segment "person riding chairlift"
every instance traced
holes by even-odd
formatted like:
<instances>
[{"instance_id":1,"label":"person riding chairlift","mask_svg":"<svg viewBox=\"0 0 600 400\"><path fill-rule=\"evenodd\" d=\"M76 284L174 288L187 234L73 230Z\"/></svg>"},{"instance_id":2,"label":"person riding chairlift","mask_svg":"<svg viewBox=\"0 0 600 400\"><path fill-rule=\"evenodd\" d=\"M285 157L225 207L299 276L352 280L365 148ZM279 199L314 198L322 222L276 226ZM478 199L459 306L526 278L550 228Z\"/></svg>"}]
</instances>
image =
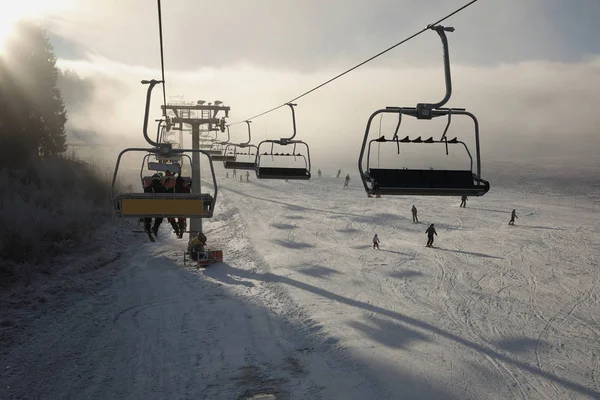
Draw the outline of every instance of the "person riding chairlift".
<instances>
[{"instance_id":1,"label":"person riding chairlift","mask_svg":"<svg viewBox=\"0 0 600 400\"><path fill-rule=\"evenodd\" d=\"M169 222L173 228L178 238L182 238L187 226L186 219L187 218L179 217L176 223L175 218L168 218ZM173 193L190 193L190 187L186 183L184 179L180 175L175 179L175 184L173 188Z\"/></svg>"},{"instance_id":2,"label":"person riding chairlift","mask_svg":"<svg viewBox=\"0 0 600 400\"><path fill-rule=\"evenodd\" d=\"M166 189L161 182L161 174L155 174L152 176L152 180L150 184L144 188L144 193L166 193ZM163 218L154 218L154 226L152 226L152 218L144 218L144 230L148 233L152 232L155 236L157 234L159 227L163 220Z\"/></svg>"}]
</instances>

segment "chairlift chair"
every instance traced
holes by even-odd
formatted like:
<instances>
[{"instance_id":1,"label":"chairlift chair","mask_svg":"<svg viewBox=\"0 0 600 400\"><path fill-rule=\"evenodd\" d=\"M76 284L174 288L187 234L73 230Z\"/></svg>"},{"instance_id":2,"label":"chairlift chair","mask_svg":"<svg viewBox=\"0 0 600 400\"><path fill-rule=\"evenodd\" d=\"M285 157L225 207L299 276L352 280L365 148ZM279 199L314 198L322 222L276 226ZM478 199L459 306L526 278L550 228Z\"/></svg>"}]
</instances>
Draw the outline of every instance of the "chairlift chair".
<instances>
[{"instance_id":1,"label":"chairlift chair","mask_svg":"<svg viewBox=\"0 0 600 400\"><path fill-rule=\"evenodd\" d=\"M146 101L146 108L143 132L146 139L153 148L127 148L121 151L118 155L111 186L111 196L116 213L120 217L143 218L209 218L213 216L217 198L218 188L212 161L209 154L202 150L194 149L183 149L173 148L173 143L158 143L148 138L147 129L150 99L153 87L162 81L150 80L152 81L142 81L143 84L149 84ZM127 193L116 193L116 181L122 156L129 152L143 152L149 155L169 157L180 156L190 157L187 153L198 153L203 154L208 158L214 187L214 193ZM143 161L145 164L146 156Z\"/></svg>"},{"instance_id":2,"label":"chairlift chair","mask_svg":"<svg viewBox=\"0 0 600 400\"><path fill-rule=\"evenodd\" d=\"M217 140L207 135L204 135L199 137L199 148L203 150L208 150L212 149L214 145Z\"/></svg>"},{"instance_id":3,"label":"chairlift chair","mask_svg":"<svg viewBox=\"0 0 600 400\"><path fill-rule=\"evenodd\" d=\"M214 188L214 194L202 193L115 193L115 185L121 158L126 152L144 152L154 154L160 152L169 153L168 146L161 146L157 148L127 148L120 152L117 161L111 187L111 194L117 216L122 217L149 218L190 218L195 217L208 218L212 217L214 211L218 189L213 165L209 155L200 150L185 149L169 150L175 154L183 155L183 152L204 154L208 157ZM141 177L142 184L148 183L151 177ZM192 178L183 178L190 184Z\"/></svg>"},{"instance_id":4,"label":"chairlift chair","mask_svg":"<svg viewBox=\"0 0 600 400\"><path fill-rule=\"evenodd\" d=\"M250 126L251 121L244 121L247 123L248 131L248 141L243 143L235 144L228 144L225 149L225 153L230 153L232 150L236 158L232 160L224 160L224 168L228 169L251 170L255 170L256 162L257 146L250 144L251 139L251 135ZM238 156L241 156L247 155L248 157L247 161L240 161ZM245 152L238 152L238 149L246 149ZM229 134L229 126L227 126L228 136ZM251 149L255 149L253 154Z\"/></svg>"},{"instance_id":5,"label":"chairlift chair","mask_svg":"<svg viewBox=\"0 0 600 400\"><path fill-rule=\"evenodd\" d=\"M158 162L167 163L181 163L182 159L180 154L173 153L168 155L164 154L155 154L155 157ZM179 144L180 143L172 142L164 142L171 144L172 148L175 149L179 149L181 148Z\"/></svg>"},{"instance_id":6,"label":"chairlift chair","mask_svg":"<svg viewBox=\"0 0 600 400\"><path fill-rule=\"evenodd\" d=\"M257 179L302 180L308 180L311 176L310 172L311 168L309 147L307 143L299 140L293 140L296 134L296 128L294 106L297 104L288 103L292 113L293 131L293 135L289 138L282 138L278 140L265 140L259 143L256 150L256 163L255 168ZM268 167L264 166L264 160L270 156L272 161L286 157L293 157L296 162L299 158L303 161L304 167L300 168L280 167ZM292 151L288 152L274 153L274 144L281 146L292 146ZM302 147L304 152L296 151L298 147ZM270 151L264 150L270 143Z\"/></svg>"},{"instance_id":7,"label":"chairlift chair","mask_svg":"<svg viewBox=\"0 0 600 400\"><path fill-rule=\"evenodd\" d=\"M207 154L212 155L210 156L221 155L223 154L223 149L221 144L219 143L213 143L210 149L205 150Z\"/></svg>"},{"instance_id":8,"label":"chairlift chair","mask_svg":"<svg viewBox=\"0 0 600 400\"><path fill-rule=\"evenodd\" d=\"M446 89L446 94L443 100L435 104L421 103L414 107L389 107L375 111L368 120L358 162L358 166L362 182L368 195L406 195L429 196L482 196L489 191L490 187L489 183L481 178L481 163L479 137L479 124L477 118L471 113L462 108L441 108L449 100L451 93L451 82L447 40L445 31L453 32L454 28L438 26L432 26L431 29L436 31L442 40L444 55L444 62ZM415 143L424 145L443 144L448 155L448 145L463 145L470 160L470 170L465 170L401 169L376 168L372 166L370 155L371 147L374 142L385 144L394 144L401 156L400 148ZM448 116L448 122L440 140L415 138L411 140L408 136L399 140L398 133L403 115L429 120L442 116ZM476 173L473 172L473 158L466 144L456 138L448 141L446 135L453 115L470 117L474 124ZM371 124L374 118L381 114L398 114L398 123L392 139L380 138L368 140ZM367 156L365 161L365 151Z\"/></svg>"},{"instance_id":9,"label":"chairlift chair","mask_svg":"<svg viewBox=\"0 0 600 400\"><path fill-rule=\"evenodd\" d=\"M235 158L234 160L224 160L224 167L227 169L250 170L255 170L256 162L257 146L250 144L238 144L236 145L228 145L226 151L230 151L229 147L232 146L234 150ZM247 156L246 161L240 160L240 156ZM242 152L238 152L238 149L247 149Z\"/></svg>"},{"instance_id":10,"label":"chairlift chair","mask_svg":"<svg viewBox=\"0 0 600 400\"><path fill-rule=\"evenodd\" d=\"M180 144L176 141L169 137L169 129L169 122L161 119L162 120L157 120L158 124L157 131L157 143L171 143L173 148L181 148ZM156 160L160 163L181 163L182 160L180 155L175 154L168 156L164 154L156 154L155 156Z\"/></svg>"},{"instance_id":11,"label":"chairlift chair","mask_svg":"<svg viewBox=\"0 0 600 400\"><path fill-rule=\"evenodd\" d=\"M150 161L150 157L153 156L156 158L154 153L149 153L144 156L142 163L141 173L143 173L144 166L146 165L148 170L152 171L161 172L170 172L180 174L182 169L182 165L180 161L165 162L157 161ZM179 159L183 159L182 156L178 156ZM184 156L189 158L189 156L185 155Z\"/></svg>"},{"instance_id":12,"label":"chairlift chair","mask_svg":"<svg viewBox=\"0 0 600 400\"><path fill-rule=\"evenodd\" d=\"M212 155L211 156L212 160L214 161L231 162L235 162L236 158L236 154L232 151L228 152L226 151L220 154Z\"/></svg>"},{"instance_id":13,"label":"chairlift chair","mask_svg":"<svg viewBox=\"0 0 600 400\"><path fill-rule=\"evenodd\" d=\"M214 143L215 147L211 150L211 156L213 161L218 161L222 162L229 161L235 161L236 157L235 153L232 151L227 151L226 145L229 144L230 137L228 129L227 131L228 137L226 141L218 141L215 137L215 141ZM218 150L220 152L213 151L214 150Z\"/></svg>"}]
</instances>

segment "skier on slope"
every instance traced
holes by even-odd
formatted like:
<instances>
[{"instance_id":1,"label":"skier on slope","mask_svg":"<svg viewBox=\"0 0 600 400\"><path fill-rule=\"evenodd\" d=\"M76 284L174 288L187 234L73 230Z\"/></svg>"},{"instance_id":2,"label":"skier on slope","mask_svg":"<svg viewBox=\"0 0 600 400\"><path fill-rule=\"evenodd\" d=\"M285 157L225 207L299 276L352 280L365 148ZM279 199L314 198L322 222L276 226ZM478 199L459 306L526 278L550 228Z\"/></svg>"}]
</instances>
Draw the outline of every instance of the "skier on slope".
<instances>
[{"instance_id":1,"label":"skier on slope","mask_svg":"<svg viewBox=\"0 0 600 400\"><path fill-rule=\"evenodd\" d=\"M437 233L436 231L433 222L428 228L426 231L427 235L428 235L428 239L426 247L432 247L434 240L434 233L437 237Z\"/></svg>"},{"instance_id":2,"label":"skier on slope","mask_svg":"<svg viewBox=\"0 0 600 400\"><path fill-rule=\"evenodd\" d=\"M347 188L350 180L350 177L348 173L345 178L344 186L342 187Z\"/></svg>"},{"instance_id":3,"label":"skier on slope","mask_svg":"<svg viewBox=\"0 0 600 400\"><path fill-rule=\"evenodd\" d=\"M511 214L511 218L508 224L510 225L514 225L515 219L515 218L519 218L516 215L516 211L517 210L513 209Z\"/></svg>"},{"instance_id":4,"label":"skier on slope","mask_svg":"<svg viewBox=\"0 0 600 400\"><path fill-rule=\"evenodd\" d=\"M319 168L318 173L318 177L321 178L322 176L322 172Z\"/></svg>"},{"instance_id":5,"label":"skier on slope","mask_svg":"<svg viewBox=\"0 0 600 400\"><path fill-rule=\"evenodd\" d=\"M417 212L417 208L413 205L411 210L412 212L413 223L418 223L419 221L418 222Z\"/></svg>"},{"instance_id":6,"label":"skier on slope","mask_svg":"<svg viewBox=\"0 0 600 400\"><path fill-rule=\"evenodd\" d=\"M339 169L337 173L336 178L339 178L341 173L341 169Z\"/></svg>"},{"instance_id":7,"label":"skier on slope","mask_svg":"<svg viewBox=\"0 0 600 400\"><path fill-rule=\"evenodd\" d=\"M375 249L379 250L379 245L380 241L377 234L375 234L372 240L373 242L373 249Z\"/></svg>"},{"instance_id":8,"label":"skier on slope","mask_svg":"<svg viewBox=\"0 0 600 400\"><path fill-rule=\"evenodd\" d=\"M249 182L249 178L250 174L247 170L246 175L246 182Z\"/></svg>"},{"instance_id":9,"label":"skier on slope","mask_svg":"<svg viewBox=\"0 0 600 400\"><path fill-rule=\"evenodd\" d=\"M461 202L460 207L462 208L466 208L466 201L468 201L467 196L462 196L461 198Z\"/></svg>"}]
</instances>

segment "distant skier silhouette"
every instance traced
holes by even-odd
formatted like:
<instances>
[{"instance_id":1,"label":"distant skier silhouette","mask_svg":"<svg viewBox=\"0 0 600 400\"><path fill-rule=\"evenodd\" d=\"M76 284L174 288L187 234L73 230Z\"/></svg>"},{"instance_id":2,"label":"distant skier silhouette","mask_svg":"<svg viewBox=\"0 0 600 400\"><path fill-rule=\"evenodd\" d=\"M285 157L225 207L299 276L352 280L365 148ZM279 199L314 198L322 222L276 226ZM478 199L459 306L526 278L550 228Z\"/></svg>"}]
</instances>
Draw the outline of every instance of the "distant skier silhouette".
<instances>
[{"instance_id":1,"label":"distant skier silhouette","mask_svg":"<svg viewBox=\"0 0 600 400\"><path fill-rule=\"evenodd\" d=\"M461 202L460 207L465 208L466 208L466 201L468 201L468 200L467 196L462 196L461 198Z\"/></svg>"},{"instance_id":2,"label":"distant skier silhouette","mask_svg":"<svg viewBox=\"0 0 600 400\"><path fill-rule=\"evenodd\" d=\"M511 214L511 218L508 224L509 225L514 225L515 219L516 218L518 218L516 214L516 210L514 209L513 209Z\"/></svg>"},{"instance_id":3,"label":"distant skier silhouette","mask_svg":"<svg viewBox=\"0 0 600 400\"><path fill-rule=\"evenodd\" d=\"M411 210L412 212L413 223L418 223L419 221L418 222L417 212L417 208L413 205Z\"/></svg>"},{"instance_id":4,"label":"distant skier silhouette","mask_svg":"<svg viewBox=\"0 0 600 400\"><path fill-rule=\"evenodd\" d=\"M434 227L434 226L433 222L426 231L427 235L428 235L428 239L426 247L432 247L434 240L434 233L437 237L437 233Z\"/></svg>"},{"instance_id":5,"label":"distant skier silhouette","mask_svg":"<svg viewBox=\"0 0 600 400\"><path fill-rule=\"evenodd\" d=\"M347 188L350 180L350 177L348 173L345 178L345 180L343 188Z\"/></svg>"},{"instance_id":6,"label":"distant skier silhouette","mask_svg":"<svg viewBox=\"0 0 600 400\"><path fill-rule=\"evenodd\" d=\"M377 234L375 234L372 240L373 240L373 249L375 249L379 250L379 245L380 241Z\"/></svg>"},{"instance_id":7,"label":"distant skier silhouette","mask_svg":"<svg viewBox=\"0 0 600 400\"><path fill-rule=\"evenodd\" d=\"M339 178L341 173L341 169L339 169L337 173L336 178Z\"/></svg>"},{"instance_id":8,"label":"distant skier silhouette","mask_svg":"<svg viewBox=\"0 0 600 400\"><path fill-rule=\"evenodd\" d=\"M321 178L322 176L322 171L319 169L317 173L318 173L318 177Z\"/></svg>"}]
</instances>

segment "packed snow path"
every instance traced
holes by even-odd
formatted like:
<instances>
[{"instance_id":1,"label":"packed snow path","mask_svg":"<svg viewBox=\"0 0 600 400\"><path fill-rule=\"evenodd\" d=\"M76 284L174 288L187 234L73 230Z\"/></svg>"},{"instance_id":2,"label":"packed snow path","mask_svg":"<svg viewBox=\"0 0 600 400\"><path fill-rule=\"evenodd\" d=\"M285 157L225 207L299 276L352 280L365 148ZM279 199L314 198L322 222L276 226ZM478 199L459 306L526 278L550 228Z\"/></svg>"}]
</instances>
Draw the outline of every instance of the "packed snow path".
<instances>
[{"instance_id":1,"label":"packed snow path","mask_svg":"<svg viewBox=\"0 0 600 400\"><path fill-rule=\"evenodd\" d=\"M63 312L44 316L36 324L33 334L3 355L1 398L69 399L73 398L196 399L539 399L600 399L600 307L598 295L600 214L569 208L510 202L510 194L497 190L480 199L470 198L466 209L458 208L459 198L387 197L369 200L355 182L343 190L343 179L326 178L300 182L221 179L219 203L214 219L204 222L210 244L223 248L226 262L206 269L184 268L180 254L185 242L174 238L165 222L155 245L140 234L129 255L115 261L120 269L110 285ZM427 225L436 224L435 249L425 248ZM417 206L420 223L412 225L410 207ZM379 234L381 251L370 249L374 233ZM507 225L512 208L517 208L516 226Z\"/></svg>"}]
</instances>

